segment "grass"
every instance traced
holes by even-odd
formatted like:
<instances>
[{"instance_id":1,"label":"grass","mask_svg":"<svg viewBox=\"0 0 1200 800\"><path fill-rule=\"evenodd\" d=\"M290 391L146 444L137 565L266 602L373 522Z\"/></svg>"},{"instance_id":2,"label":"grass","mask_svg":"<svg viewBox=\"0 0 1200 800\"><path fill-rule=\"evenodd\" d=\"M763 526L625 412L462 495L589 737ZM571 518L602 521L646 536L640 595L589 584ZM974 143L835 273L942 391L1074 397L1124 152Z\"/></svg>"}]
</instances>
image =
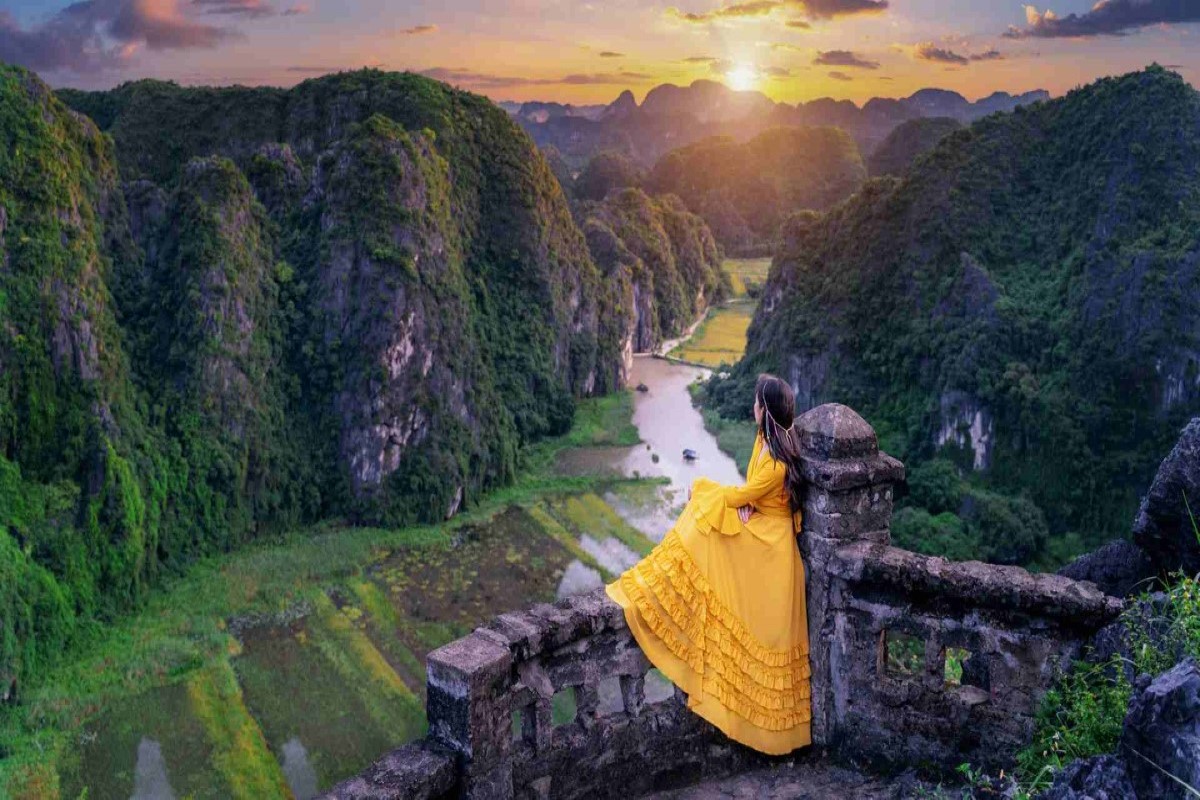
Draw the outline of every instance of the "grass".
<instances>
[{"instance_id":1,"label":"grass","mask_svg":"<svg viewBox=\"0 0 1200 800\"><path fill-rule=\"evenodd\" d=\"M721 306L712 308L690 338L672 350L667 356L689 363L715 368L736 363L744 354L747 342L747 332L759 302L751 296L751 289L760 288L765 284L772 259L727 259L722 267L729 276L734 297Z\"/></svg>"},{"instance_id":2,"label":"grass","mask_svg":"<svg viewBox=\"0 0 1200 800\"><path fill-rule=\"evenodd\" d=\"M651 542L630 526L602 499L594 493L567 495L554 501L550 505L553 512L571 530L578 536L587 534L601 541L608 538L615 538L640 555L647 555L653 547Z\"/></svg>"},{"instance_id":3,"label":"grass","mask_svg":"<svg viewBox=\"0 0 1200 800\"><path fill-rule=\"evenodd\" d=\"M403 731L419 731L424 722L419 693L396 673L424 675L420 660L403 646L406 641L430 650L453 637L460 626L443 621L407 619L387 614L388 600L365 576L365 569L395 553L448 553L458 531L468 526L481 526L515 504L535 512L545 498L595 490L613 483L592 477L561 478L551 472L556 452L568 447L637 444L637 429L631 424L633 395L629 391L581 402L574 428L566 435L528 449L522 473L513 485L497 490L447 524L401 529L350 528L333 521L257 542L233 553L201 559L151 593L139 612L116 619L81 640L54 670L34 677L22 687L22 704L0 710L0 796L20 800L62 797L61 772L78 761L79 738L113 704L161 687L185 685L215 754L213 761L235 792L264 797L281 796L277 764L240 694L234 669L241 645L228 628L229 619L274 619L308 608L311 642L344 680L356 681L371 698L362 699L372 723L390 726L388 733L398 738ZM596 565L561 526L546 532L591 567ZM349 613L332 605L328 592L352 598ZM377 646L368 634L381 643L397 637L405 641Z\"/></svg>"},{"instance_id":4,"label":"grass","mask_svg":"<svg viewBox=\"0 0 1200 800\"><path fill-rule=\"evenodd\" d=\"M756 302L748 300L733 300L711 310L690 339L672 350L667 356L687 362L715 368L736 363L745 351L747 340L747 332L757 306Z\"/></svg>"},{"instance_id":5,"label":"grass","mask_svg":"<svg viewBox=\"0 0 1200 800\"><path fill-rule=\"evenodd\" d=\"M214 746L213 763L226 780L235 798L250 800L266 797L288 797L291 793L279 764L270 751L260 729L245 706L237 679L228 661L220 658L191 674L186 684L194 712L207 731Z\"/></svg>"}]
</instances>

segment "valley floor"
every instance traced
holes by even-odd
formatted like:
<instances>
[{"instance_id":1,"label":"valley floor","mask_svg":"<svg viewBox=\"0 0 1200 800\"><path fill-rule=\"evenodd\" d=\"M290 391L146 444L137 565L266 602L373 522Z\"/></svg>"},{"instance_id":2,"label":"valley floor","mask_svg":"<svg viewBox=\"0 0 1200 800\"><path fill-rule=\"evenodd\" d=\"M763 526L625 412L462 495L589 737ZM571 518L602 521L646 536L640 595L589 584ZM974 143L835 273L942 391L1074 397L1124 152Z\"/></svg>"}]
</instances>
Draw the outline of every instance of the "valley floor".
<instances>
[{"instance_id":1,"label":"valley floor","mask_svg":"<svg viewBox=\"0 0 1200 800\"><path fill-rule=\"evenodd\" d=\"M659 482L608 477L559 477L555 464L565 450L636 444L630 391L582 403L572 432L532 450L528 471L515 486L492 494L480 507L445 525L400 531L351 528L329 523L199 563L153 596L141 612L95 633L92 642L65 658L63 666L24 687L21 704L0 716L0 796L17 798L166 796L259 798L309 796L366 766L383 751L424 734L424 655L499 612L598 586L638 559L652 544L612 509L659 503Z\"/></svg>"},{"instance_id":2,"label":"valley floor","mask_svg":"<svg viewBox=\"0 0 1200 800\"><path fill-rule=\"evenodd\" d=\"M21 704L0 711L0 796L18 799L165 797L307 798L365 767L383 752L424 734L424 659L427 653L503 611L595 588L637 561L675 512L676 494L660 479L637 478L652 473L673 475L678 465L659 464L681 437L704 451L713 477L736 481L736 468L705 442L702 425L672 425L655 447L639 444L638 426L654 431L659 419L679 420L677 403L687 403L683 387L700 373L646 364L657 395L649 395L637 418L633 391L581 402L571 432L529 450L525 472L514 486L492 493L477 507L444 525L398 530L364 529L329 522L197 563L156 592L139 613L98 629L53 671L22 686ZM763 262L730 262L739 298L715 311L694 337L705 352L716 352L715 333L741 324L741 338L723 343L722 363L736 361L753 308L743 281L766 277ZM720 448L745 460L748 425L730 424L718 431L705 419ZM555 713L567 720L574 710L563 707Z\"/></svg>"},{"instance_id":3,"label":"valley floor","mask_svg":"<svg viewBox=\"0 0 1200 800\"><path fill-rule=\"evenodd\" d=\"M712 308L691 337L669 351L668 357L689 363L715 368L724 365L732 365L741 359L746 347L747 331L758 305L757 294L766 281L772 259L728 259L724 267L731 279L734 295L722 305Z\"/></svg>"}]
</instances>

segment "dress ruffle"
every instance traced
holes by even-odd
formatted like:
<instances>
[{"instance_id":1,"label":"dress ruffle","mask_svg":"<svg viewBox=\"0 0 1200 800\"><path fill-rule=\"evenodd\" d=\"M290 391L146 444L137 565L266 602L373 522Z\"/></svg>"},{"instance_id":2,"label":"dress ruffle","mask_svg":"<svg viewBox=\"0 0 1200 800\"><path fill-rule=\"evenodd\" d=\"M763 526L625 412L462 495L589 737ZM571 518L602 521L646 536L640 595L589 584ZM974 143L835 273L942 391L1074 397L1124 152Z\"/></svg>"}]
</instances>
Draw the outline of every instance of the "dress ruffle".
<instances>
[{"instance_id":1,"label":"dress ruffle","mask_svg":"<svg viewBox=\"0 0 1200 800\"><path fill-rule=\"evenodd\" d=\"M784 650L771 649L760 643L712 588L674 530L646 558L620 578L618 583L644 623L670 652L694 671L704 693L752 724L769 732L786 731L810 721L810 670L806 643Z\"/></svg>"},{"instance_id":2,"label":"dress ruffle","mask_svg":"<svg viewBox=\"0 0 1200 800\"><path fill-rule=\"evenodd\" d=\"M728 507L722 492L722 487L709 479L701 477L693 481L693 499L687 507L699 532L708 535L715 532L725 535L736 535L744 531L745 527L738 516L737 509Z\"/></svg>"}]
</instances>

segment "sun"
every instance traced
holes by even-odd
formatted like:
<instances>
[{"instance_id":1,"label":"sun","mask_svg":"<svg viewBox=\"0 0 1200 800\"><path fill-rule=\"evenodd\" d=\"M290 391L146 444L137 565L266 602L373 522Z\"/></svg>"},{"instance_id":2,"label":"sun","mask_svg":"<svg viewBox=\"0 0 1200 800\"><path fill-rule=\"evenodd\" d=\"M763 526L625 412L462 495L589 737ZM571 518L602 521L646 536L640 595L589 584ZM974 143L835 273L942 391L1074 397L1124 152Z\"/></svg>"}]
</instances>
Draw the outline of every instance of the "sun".
<instances>
[{"instance_id":1,"label":"sun","mask_svg":"<svg viewBox=\"0 0 1200 800\"><path fill-rule=\"evenodd\" d=\"M757 71L754 67L743 64L739 64L726 73L725 77L730 87L736 91L746 91L754 89L757 84L759 77Z\"/></svg>"}]
</instances>

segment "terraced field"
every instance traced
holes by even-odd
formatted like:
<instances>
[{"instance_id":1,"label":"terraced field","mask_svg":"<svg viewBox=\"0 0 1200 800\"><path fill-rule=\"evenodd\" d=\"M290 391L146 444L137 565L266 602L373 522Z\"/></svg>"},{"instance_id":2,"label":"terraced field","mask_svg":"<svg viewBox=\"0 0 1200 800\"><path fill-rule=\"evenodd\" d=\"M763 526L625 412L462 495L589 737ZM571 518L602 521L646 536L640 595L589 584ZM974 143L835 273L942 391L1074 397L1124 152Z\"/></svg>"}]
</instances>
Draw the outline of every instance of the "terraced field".
<instances>
[{"instance_id":1,"label":"terraced field","mask_svg":"<svg viewBox=\"0 0 1200 800\"><path fill-rule=\"evenodd\" d=\"M116 798L143 797L240 798L309 797L356 772L389 749L424 734L424 660L427 653L503 611L600 587L650 549L652 543L622 519L605 498L633 505L655 495L656 482L608 476L559 477L552 466L559 451L574 447L628 446L636 442L630 393L585 403L570 434L531 452L526 476L453 523L421 529L373 530L324 525L195 565L136 616L114 623L62 668L27 690L21 706L0 711L0 796L19 798ZM574 710L560 703L555 717L570 720Z\"/></svg>"},{"instance_id":2,"label":"terraced field","mask_svg":"<svg viewBox=\"0 0 1200 800\"><path fill-rule=\"evenodd\" d=\"M730 259L725 262L724 268L729 275L734 291L733 297L722 305L712 309L690 339L668 353L669 357L692 363L715 368L724 365L731 365L741 359L746 347L746 335L758 304L757 290L765 284L771 259Z\"/></svg>"}]
</instances>

